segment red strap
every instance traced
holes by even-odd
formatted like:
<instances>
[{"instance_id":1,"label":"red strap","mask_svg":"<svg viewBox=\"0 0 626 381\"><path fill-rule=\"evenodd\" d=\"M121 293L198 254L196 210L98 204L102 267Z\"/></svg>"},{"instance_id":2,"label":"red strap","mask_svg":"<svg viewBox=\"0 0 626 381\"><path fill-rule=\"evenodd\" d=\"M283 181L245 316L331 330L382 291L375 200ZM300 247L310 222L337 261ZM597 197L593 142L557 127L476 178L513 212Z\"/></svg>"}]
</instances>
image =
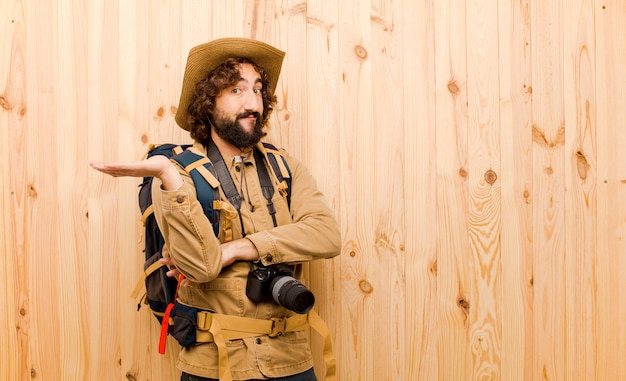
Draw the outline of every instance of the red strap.
<instances>
[{"instance_id":1,"label":"red strap","mask_svg":"<svg viewBox=\"0 0 626 381\"><path fill-rule=\"evenodd\" d=\"M160 354L165 354L166 340L167 335L168 331L170 314L174 307L174 303L170 303L167 307L162 320L162 324L161 328L159 344L159 349L158 349Z\"/></svg>"},{"instance_id":2,"label":"red strap","mask_svg":"<svg viewBox=\"0 0 626 381\"><path fill-rule=\"evenodd\" d=\"M174 307L175 303L169 303L164 314L162 321L159 343L159 347L158 350L160 354L165 354L166 340L168 332L170 315ZM181 274L179 277L176 290L174 297L174 302L177 298L178 292L183 280L184 280L184 275Z\"/></svg>"}]
</instances>

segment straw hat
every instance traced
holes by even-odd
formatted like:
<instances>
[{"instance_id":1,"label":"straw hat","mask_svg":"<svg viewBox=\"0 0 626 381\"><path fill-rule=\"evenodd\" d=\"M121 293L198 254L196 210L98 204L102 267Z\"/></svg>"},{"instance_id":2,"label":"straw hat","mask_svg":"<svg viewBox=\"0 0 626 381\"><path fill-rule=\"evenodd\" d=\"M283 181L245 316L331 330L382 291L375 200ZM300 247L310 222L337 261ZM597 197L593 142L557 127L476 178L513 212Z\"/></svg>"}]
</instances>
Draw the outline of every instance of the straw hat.
<instances>
[{"instance_id":1,"label":"straw hat","mask_svg":"<svg viewBox=\"0 0 626 381\"><path fill-rule=\"evenodd\" d=\"M268 75L270 91L273 95L276 88L285 52L265 43L255 40L244 38L222 38L195 47L190 50L184 75L180 100L175 119L176 123L185 130L191 129L187 122L188 116L188 108L194 96L195 87L198 82L206 78L207 74L229 58L245 57L249 59L266 71Z\"/></svg>"}]
</instances>

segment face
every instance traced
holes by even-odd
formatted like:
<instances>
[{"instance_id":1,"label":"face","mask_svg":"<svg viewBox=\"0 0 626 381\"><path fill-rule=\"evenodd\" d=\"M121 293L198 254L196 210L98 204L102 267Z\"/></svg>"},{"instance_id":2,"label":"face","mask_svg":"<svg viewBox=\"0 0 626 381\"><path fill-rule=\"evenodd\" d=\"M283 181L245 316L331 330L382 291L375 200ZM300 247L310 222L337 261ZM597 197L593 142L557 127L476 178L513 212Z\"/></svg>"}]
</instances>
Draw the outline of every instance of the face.
<instances>
[{"instance_id":1,"label":"face","mask_svg":"<svg viewBox=\"0 0 626 381\"><path fill-rule=\"evenodd\" d=\"M263 112L262 85L260 75L250 64L243 63L240 69L241 78L235 85L225 88L215 99L215 111L213 117L213 127L218 136L234 146L241 149L254 145L263 137L262 120Z\"/></svg>"}]
</instances>

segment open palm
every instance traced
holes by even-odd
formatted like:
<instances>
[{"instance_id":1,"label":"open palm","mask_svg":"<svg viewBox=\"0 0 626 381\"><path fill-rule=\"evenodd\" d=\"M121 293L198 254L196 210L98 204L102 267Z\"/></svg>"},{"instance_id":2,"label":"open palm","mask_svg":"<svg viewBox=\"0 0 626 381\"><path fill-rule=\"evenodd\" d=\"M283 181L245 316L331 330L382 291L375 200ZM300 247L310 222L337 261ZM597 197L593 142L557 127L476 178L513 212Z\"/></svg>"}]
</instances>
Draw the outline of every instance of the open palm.
<instances>
[{"instance_id":1,"label":"open palm","mask_svg":"<svg viewBox=\"0 0 626 381\"><path fill-rule=\"evenodd\" d=\"M165 189L175 189L181 185L183 181L181 177L169 158L162 155L156 155L147 159L133 162L99 162L95 161L90 163L91 167L101 172L114 177L155 177L160 179Z\"/></svg>"}]
</instances>

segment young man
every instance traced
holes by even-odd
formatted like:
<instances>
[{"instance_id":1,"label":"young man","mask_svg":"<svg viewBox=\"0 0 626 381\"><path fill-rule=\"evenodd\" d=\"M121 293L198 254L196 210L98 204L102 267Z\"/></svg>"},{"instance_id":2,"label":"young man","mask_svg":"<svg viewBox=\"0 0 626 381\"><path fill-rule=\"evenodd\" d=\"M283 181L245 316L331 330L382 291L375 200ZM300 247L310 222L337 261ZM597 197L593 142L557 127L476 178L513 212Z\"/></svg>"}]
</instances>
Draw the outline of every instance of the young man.
<instances>
[{"instance_id":1,"label":"young man","mask_svg":"<svg viewBox=\"0 0 626 381\"><path fill-rule=\"evenodd\" d=\"M189 54L176 121L179 126L191 133L194 151L211 158L212 164L223 159L225 171L218 175L221 199L219 233L217 237L199 202L193 182L184 168L163 156L155 156L143 161L128 163L91 163L93 168L113 176L155 176L152 194L156 219L165 239L169 254L165 262L172 267L171 275L183 274L191 287L181 287L178 302L207 311L198 329L205 329L206 342L181 349L177 365L182 372L182 380L232 379L239 380L265 379L298 380L315 380L308 338L306 312L296 313L290 305L284 306L270 298L253 301L245 291L250 271L265 272L286 264L291 276L298 280L301 272L300 263L320 258L330 258L339 254L341 241L339 228L333 213L308 170L297 160L284 151L274 152L285 159L291 180L289 202L283 185L279 183L266 155L273 150L260 143L276 98L274 94L284 55L282 51L258 41L238 37L213 41L193 48ZM265 165L275 191L270 203L264 196L257 168ZM230 203L224 192L224 184L232 179L241 202ZM251 326L272 328L283 323L279 332L260 329L250 334L237 334ZM226 326L236 334L222 335Z\"/></svg>"}]
</instances>

